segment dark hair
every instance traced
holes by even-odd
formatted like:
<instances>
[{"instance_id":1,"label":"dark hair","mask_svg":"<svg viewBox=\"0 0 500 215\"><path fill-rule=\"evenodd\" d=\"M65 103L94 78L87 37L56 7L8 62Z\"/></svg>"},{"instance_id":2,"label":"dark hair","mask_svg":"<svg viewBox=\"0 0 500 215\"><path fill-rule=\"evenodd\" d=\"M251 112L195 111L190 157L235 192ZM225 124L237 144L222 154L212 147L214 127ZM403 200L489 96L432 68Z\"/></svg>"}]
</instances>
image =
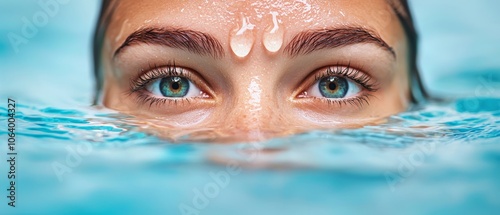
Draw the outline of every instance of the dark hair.
<instances>
[{"instance_id":1,"label":"dark hair","mask_svg":"<svg viewBox=\"0 0 500 215\"><path fill-rule=\"evenodd\" d=\"M102 54L101 54L103 42L104 37L111 18L111 14L115 11L117 1L111 0L102 0L101 7L93 39L93 65L94 71L95 85L94 102L93 100L94 105L98 104L100 97L101 92L102 94L103 78L103 74L101 66Z\"/></svg>"},{"instance_id":2,"label":"dark hair","mask_svg":"<svg viewBox=\"0 0 500 215\"><path fill-rule=\"evenodd\" d=\"M392 5L395 10L398 17L403 27L406 34L408 40L409 50L408 56L409 60L409 68L410 88L412 101L415 103L420 104L426 101L429 96L428 95L424 87L419 71L417 63L418 53L418 35L416 30L411 12L407 0L399 0L400 7L394 3Z\"/></svg>"},{"instance_id":3,"label":"dark hair","mask_svg":"<svg viewBox=\"0 0 500 215\"><path fill-rule=\"evenodd\" d=\"M396 13L404 29L408 40L409 50L408 56L409 58L409 72L410 84L411 98L414 103L421 103L425 101L428 96L424 88L419 72L417 64L418 40L418 36L414 24L407 0L388 0ZM103 73L101 70L101 51L103 40L106 30L111 18L111 15L115 9L118 1L114 0L103 0L97 25L94 36L93 43L94 72L96 81L96 90L94 104L95 104L99 101L103 83Z\"/></svg>"}]
</instances>

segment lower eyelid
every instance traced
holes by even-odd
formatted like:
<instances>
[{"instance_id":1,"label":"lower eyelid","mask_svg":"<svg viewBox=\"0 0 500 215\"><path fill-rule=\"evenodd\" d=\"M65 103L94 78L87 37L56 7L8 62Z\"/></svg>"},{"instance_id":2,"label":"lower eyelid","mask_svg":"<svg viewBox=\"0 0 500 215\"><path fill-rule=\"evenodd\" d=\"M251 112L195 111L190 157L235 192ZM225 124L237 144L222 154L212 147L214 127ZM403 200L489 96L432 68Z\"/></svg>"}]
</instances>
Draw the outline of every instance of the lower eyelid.
<instances>
[{"instance_id":1,"label":"lower eyelid","mask_svg":"<svg viewBox=\"0 0 500 215\"><path fill-rule=\"evenodd\" d=\"M127 92L128 96L133 96L136 102L140 106L145 106L149 108L153 108L154 107L159 108L163 108L166 106L174 106L179 107L184 106L194 108L195 106L191 107L190 105L195 104L194 101L202 101L198 99L202 99L204 101L208 101L207 98L211 98L205 92L200 90L203 94L202 96L198 97L163 97L155 95L146 88L142 88L132 92Z\"/></svg>"},{"instance_id":2,"label":"lower eyelid","mask_svg":"<svg viewBox=\"0 0 500 215\"><path fill-rule=\"evenodd\" d=\"M362 88L360 93L351 97L338 99L324 98L313 98L314 100L321 99L317 101L323 102L327 104L341 107L347 105L353 105L359 107L369 104L369 98L372 95L368 93L378 90L373 88L368 89L363 85L361 85ZM150 106L157 104L164 104L167 102L172 103L177 105L185 103L189 103L195 97L187 98L177 98L157 97L149 92L146 88L136 89L132 88L133 94L136 90L137 96L142 103L146 103ZM195 85L202 92L209 96L205 97L199 97L204 98L211 97L212 93L209 91L203 90L197 82L190 78L188 78L191 84ZM365 74L362 76L363 78L365 86L370 84L367 82L372 82L371 77L360 71L359 72ZM322 77L317 71L312 78L312 80L316 81ZM352 77L343 76L355 82ZM323 78L326 72L326 69L322 69L323 71ZM150 80L149 83L150 83L156 80ZM187 77L184 74L183 77ZM207 84L201 84L205 86ZM311 80L311 78L307 79Z\"/></svg>"},{"instance_id":3,"label":"lower eyelid","mask_svg":"<svg viewBox=\"0 0 500 215\"><path fill-rule=\"evenodd\" d=\"M379 88L378 83L374 78L361 70L353 68L349 62L346 66L329 66L321 68L316 70L307 78L300 84L297 91L294 92L295 98L300 97L304 98L304 93L319 81L324 78L330 76L337 76L346 78L356 83L360 87L362 88L361 91L375 92Z\"/></svg>"},{"instance_id":4,"label":"lower eyelid","mask_svg":"<svg viewBox=\"0 0 500 215\"><path fill-rule=\"evenodd\" d=\"M191 98L183 98L171 99L158 97L151 95L147 95L150 93L148 92L137 92L137 95L135 95L137 103L140 106L146 106L149 108L158 107L163 108L167 102L170 105L180 106L185 105L190 103L190 99L193 99Z\"/></svg>"},{"instance_id":5,"label":"lower eyelid","mask_svg":"<svg viewBox=\"0 0 500 215\"><path fill-rule=\"evenodd\" d=\"M198 89L202 92L201 97L206 98L213 97L214 93L211 88L202 77L197 74L197 72L191 69L175 65L175 63L169 65L161 66L153 65L145 72L140 72L143 73L134 78L130 80L131 85L130 89L131 93L144 89L147 89L147 85L151 84L153 82L158 79L170 77L174 76L178 76L183 77L189 80L190 84L192 83Z\"/></svg>"},{"instance_id":6,"label":"lower eyelid","mask_svg":"<svg viewBox=\"0 0 500 215\"><path fill-rule=\"evenodd\" d=\"M299 104L300 103L311 105L311 108L318 108L317 103L318 105L318 102L326 105L330 108L342 108L345 106L352 106L356 107L360 109L368 105L370 105L370 98L375 96L371 94L367 93L364 93L357 96L348 98L337 99L333 99L314 97L308 97L301 99L298 100Z\"/></svg>"}]
</instances>

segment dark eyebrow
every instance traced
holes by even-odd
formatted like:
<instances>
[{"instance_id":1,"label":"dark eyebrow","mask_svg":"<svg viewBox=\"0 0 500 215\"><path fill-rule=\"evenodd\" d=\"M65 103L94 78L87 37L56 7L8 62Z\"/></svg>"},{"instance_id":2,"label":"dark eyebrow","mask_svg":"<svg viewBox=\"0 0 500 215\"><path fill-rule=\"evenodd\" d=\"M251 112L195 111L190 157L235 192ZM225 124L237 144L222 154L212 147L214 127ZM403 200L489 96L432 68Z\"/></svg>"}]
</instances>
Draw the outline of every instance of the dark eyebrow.
<instances>
[{"instance_id":1,"label":"dark eyebrow","mask_svg":"<svg viewBox=\"0 0 500 215\"><path fill-rule=\"evenodd\" d=\"M346 28L327 29L313 30L309 30L301 32L294 37L284 49L284 52L293 57L303 54L308 54L318 50L330 48L334 48L361 43L370 43L375 44L389 52L394 57L396 57L394 49L378 36L366 29L358 27L350 27Z\"/></svg>"},{"instance_id":2,"label":"dark eyebrow","mask_svg":"<svg viewBox=\"0 0 500 215\"><path fill-rule=\"evenodd\" d=\"M224 56L224 50L220 42L212 36L203 32L173 28L165 28L167 27L160 28L148 27L136 31L129 35L122 45L115 51L114 56L115 57L123 51L127 47L141 43L159 45L185 50L202 55L209 55L215 58L219 58Z\"/></svg>"}]
</instances>

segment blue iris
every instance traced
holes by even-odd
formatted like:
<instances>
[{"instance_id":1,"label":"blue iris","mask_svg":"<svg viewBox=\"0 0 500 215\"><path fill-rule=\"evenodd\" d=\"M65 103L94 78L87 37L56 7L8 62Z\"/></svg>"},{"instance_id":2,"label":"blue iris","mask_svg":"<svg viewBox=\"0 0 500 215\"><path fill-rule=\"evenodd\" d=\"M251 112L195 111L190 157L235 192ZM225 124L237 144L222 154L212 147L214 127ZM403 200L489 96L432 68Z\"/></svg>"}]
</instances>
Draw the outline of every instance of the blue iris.
<instances>
[{"instance_id":1,"label":"blue iris","mask_svg":"<svg viewBox=\"0 0 500 215\"><path fill-rule=\"evenodd\" d=\"M161 79L160 86L159 84L161 94L166 97L182 97L186 96L189 90L190 85L188 79L181 77L175 76L173 77L169 77Z\"/></svg>"},{"instance_id":2,"label":"blue iris","mask_svg":"<svg viewBox=\"0 0 500 215\"><path fill-rule=\"evenodd\" d=\"M348 82L345 78L334 76L330 76L332 77L328 77L321 79L318 85L319 86L319 90L322 95L327 98L344 98L347 93L349 89Z\"/></svg>"}]
</instances>

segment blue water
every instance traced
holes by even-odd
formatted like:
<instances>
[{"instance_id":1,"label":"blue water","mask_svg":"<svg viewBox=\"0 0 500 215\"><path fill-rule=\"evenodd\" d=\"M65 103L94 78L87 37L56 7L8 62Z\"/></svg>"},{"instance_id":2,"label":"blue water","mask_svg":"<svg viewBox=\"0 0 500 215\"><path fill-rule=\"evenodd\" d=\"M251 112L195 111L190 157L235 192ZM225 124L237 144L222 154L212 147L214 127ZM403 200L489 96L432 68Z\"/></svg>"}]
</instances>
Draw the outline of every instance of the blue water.
<instances>
[{"instance_id":1,"label":"blue water","mask_svg":"<svg viewBox=\"0 0 500 215\"><path fill-rule=\"evenodd\" d=\"M0 6L0 87L0 159L0 214L182 214L181 209L190 209L195 214L498 214L500 210L500 67L499 19L496 10L500 5L494 1L423 1L412 2L422 39L420 62L426 84L433 94L444 95L448 100L428 104L389 118L386 124L351 130L316 131L261 142L226 144L183 142L172 143L145 132L135 125L132 117L99 107L90 107L93 86L90 63L90 37L97 6L96 2L76 1L67 4L16 53L4 35L20 31L21 18L31 16L41 9L32 1L1 1ZM7 149L7 97L15 99L17 104L17 198L15 210L7 206L8 165L5 161Z\"/></svg>"}]
</instances>

